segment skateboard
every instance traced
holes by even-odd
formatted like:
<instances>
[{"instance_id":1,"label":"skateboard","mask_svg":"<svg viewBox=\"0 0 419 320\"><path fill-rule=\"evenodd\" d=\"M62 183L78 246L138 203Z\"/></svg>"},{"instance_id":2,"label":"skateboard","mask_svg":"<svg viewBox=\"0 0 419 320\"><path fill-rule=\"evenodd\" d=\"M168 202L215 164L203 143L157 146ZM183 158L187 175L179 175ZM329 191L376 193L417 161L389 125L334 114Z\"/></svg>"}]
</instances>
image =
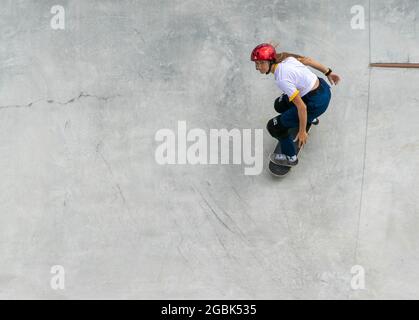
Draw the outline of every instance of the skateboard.
<instances>
[{"instance_id":1,"label":"skateboard","mask_svg":"<svg viewBox=\"0 0 419 320\"><path fill-rule=\"evenodd\" d=\"M276 164L271 161L269 161L269 169L272 174L277 177L281 177L286 175L291 171L291 167L287 166L284 166ZM298 128L293 128L289 129L289 134L290 134L292 139L295 140L298 133ZM307 125L307 133L309 133L313 125L317 126L319 124L319 120L315 118L312 122ZM279 141L274 151L274 153L278 154L282 154L281 148L281 144ZM297 157L302 149L298 147L298 141L295 141L294 144L297 151Z\"/></svg>"}]
</instances>

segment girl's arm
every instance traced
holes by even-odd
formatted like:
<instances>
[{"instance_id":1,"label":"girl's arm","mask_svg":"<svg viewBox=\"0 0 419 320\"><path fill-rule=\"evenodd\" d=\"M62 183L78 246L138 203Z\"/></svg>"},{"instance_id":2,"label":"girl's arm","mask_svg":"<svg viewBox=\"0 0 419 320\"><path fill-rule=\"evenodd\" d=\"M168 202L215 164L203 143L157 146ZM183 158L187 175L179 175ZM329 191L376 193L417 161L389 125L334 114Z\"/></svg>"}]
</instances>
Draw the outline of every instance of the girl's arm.
<instances>
[{"instance_id":1,"label":"girl's arm","mask_svg":"<svg viewBox=\"0 0 419 320\"><path fill-rule=\"evenodd\" d=\"M312 58L308 57L302 57L298 58L298 60L305 65L309 66L325 74L331 70L323 65ZM340 81L341 80L340 76L335 73L331 72L326 76L331 84L337 85Z\"/></svg>"},{"instance_id":2,"label":"girl's arm","mask_svg":"<svg viewBox=\"0 0 419 320\"><path fill-rule=\"evenodd\" d=\"M293 57L295 58L305 65L312 67L317 70L325 74L329 69L313 59L309 57L302 56L300 55L287 52L282 52L279 55L280 61L289 57Z\"/></svg>"},{"instance_id":3,"label":"girl's arm","mask_svg":"<svg viewBox=\"0 0 419 320\"><path fill-rule=\"evenodd\" d=\"M296 138L298 139L298 147L300 148L305 144L306 144L308 137L308 135L306 131L307 121L307 107L303 100L302 99L299 94L298 94L293 101L293 102L297 108L298 112L299 124L299 130Z\"/></svg>"},{"instance_id":4,"label":"girl's arm","mask_svg":"<svg viewBox=\"0 0 419 320\"><path fill-rule=\"evenodd\" d=\"M330 70L331 70L315 60L313 58L309 57L302 56L300 55L287 52L281 52L279 55L280 61L281 61L289 57L293 57L305 65L309 66L325 74ZM337 85L340 81L341 80L340 76L333 72L332 72L327 75L328 81L332 84Z\"/></svg>"},{"instance_id":5,"label":"girl's arm","mask_svg":"<svg viewBox=\"0 0 419 320\"><path fill-rule=\"evenodd\" d=\"M302 58L298 59L300 62L317 70L323 73L324 74L328 72L329 70L330 69L326 67L312 58L308 57L300 57Z\"/></svg>"}]
</instances>

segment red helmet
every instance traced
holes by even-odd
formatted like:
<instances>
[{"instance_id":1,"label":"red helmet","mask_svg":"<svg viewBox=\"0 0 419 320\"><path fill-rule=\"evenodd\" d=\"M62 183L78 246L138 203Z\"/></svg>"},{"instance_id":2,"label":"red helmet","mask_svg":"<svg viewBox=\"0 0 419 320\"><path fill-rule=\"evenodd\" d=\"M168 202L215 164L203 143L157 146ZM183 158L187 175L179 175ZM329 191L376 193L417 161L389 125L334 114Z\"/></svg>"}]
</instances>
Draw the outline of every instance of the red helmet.
<instances>
[{"instance_id":1,"label":"red helmet","mask_svg":"<svg viewBox=\"0 0 419 320\"><path fill-rule=\"evenodd\" d=\"M272 45L264 43L259 45L252 51L251 57L251 61L259 61L263 60L270 61L274 61L276 58L276 51L275 49Z\"/></svg>"}]
</instances>

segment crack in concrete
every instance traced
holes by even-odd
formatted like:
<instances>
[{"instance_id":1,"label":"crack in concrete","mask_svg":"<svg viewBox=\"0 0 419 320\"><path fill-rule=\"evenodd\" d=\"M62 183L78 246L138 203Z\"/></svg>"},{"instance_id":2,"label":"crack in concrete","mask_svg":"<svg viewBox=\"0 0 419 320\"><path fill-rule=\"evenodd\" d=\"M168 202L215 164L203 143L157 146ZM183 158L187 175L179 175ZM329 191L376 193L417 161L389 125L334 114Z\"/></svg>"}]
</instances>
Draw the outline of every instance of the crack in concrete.
<instances>
[{"instance_id":1,"label":"crack in concrete","mask_svg":"<svg viewBox=\"0 0 419 320\"><path fill-rule=\"evenodd\" d=\"M119 184L116 184L116 186L118 190L120 196L123 201L123 202L126 207L126 200L121 188Z\"/></svg>"},{"instance_id":2,"label":"crack in concrete","mask_svg":"<svg viewBox=\"0 0 419 320\"><path fill-rule=\"evenodd\" d=\"M71 99L65 102L63 102L52 100L47 100L46 102L50 103L54 103L62 105L65 105L70 104L81 99L81 98L85 98L89 97L94 98L98 100L107 102L107 101L116 97L120 97L120 95L106 96L101 96L89 94L82 91L78 96Z\"/></svg>"},{"instance_id":3,"label":"crack in concrete","mask_svg":"<svg viewBox=\"0 0 419 320\"><path fill-rule=\"evenodd\" d=\"M127 215L128 220L130 220L130 226L134 231L137 238L141 240L141 235L139 231L140 227L139 223L138 223L137 219L130 209L126 198L122 188L121 189L120 183L118 183L110 164L101 151L102 142L98 142L95 149L96 152L102 160L111 177L112 182L117 191L117 193L122 201L123 206ZM137 244L131 240L132 246L136 246ZM119 220L122 226L123 222L120 216Z\"/></svg>"},{"instance_id":4,"label":"crack in concrete","mask_svg":"<svg viewBox=\"0 0 419 320\"><path fill-rule=\"evenodd\" d=\"M79 100L82 98L94 98L100 101L104 101L106 102L117 97L121 96L118 94L111 96L101 96L89 94L82 91L77 97L74 97L65 102L58 101L51 99L43 100L45 99L39 99L31 102L27 104L15 105L8 105L0 106L0 109L22 108L29 108L42 101L52 104L66 105L74 103L74 102Z\"/></svg>"},{"instance_id":5,"label":"crack in concrete","mask_svg":"<svg viewBox=\"0 0 419 320\"><path fill-rule=\"evenodd\" d=\"M210 210L210 211L223 226L232 233L235 234L235 233L219 216L215 210L204 196L200 191L199 189L192 188L200 195L202 200L204 201L206 205Z\"/></svg>"},{"instance_id":6,"label":"crack in concrete","mask_svg":"<svg viewBox=\"0 0 419 320\"><path fill-rule=\"evenodd\" d=\"M145 45L146 42L142 34L138 29L135 28L133 29L136 35L139 35L140 38Z\"/></svg>"},{"instance_id":7,"label":"crack in concrete","mask_svg":"<svg viewBox=\"0 0 419 320\"><path fill-rule=\"evenodd\" d=\"M43 99L39 99L37 100L36 100L27 104L19 105L10 105L0 106L0 109L19 108L26 108L33 107L31 106L41 101L43 101Z\"/></svg>"},{"instance_id":8,"label":"crack in concrete","mask_svg":"<svg viewBox=\"0 0 419 320\"><path fill-rule=\"evenodd\" d=\"M361 225L361 221L363 209L364 192L365 182L366 163L367 159L368 130L371 99L370 97L371 87L371 69L369 70L368 89L368 97L366 115L366 119L364 135L363 163L362 172L361 186L360 195L359 205L358 218L356 233L356 237L354 253L354 262L357 263L358 259L359 242Z\"/></svg>"}]
</instances>

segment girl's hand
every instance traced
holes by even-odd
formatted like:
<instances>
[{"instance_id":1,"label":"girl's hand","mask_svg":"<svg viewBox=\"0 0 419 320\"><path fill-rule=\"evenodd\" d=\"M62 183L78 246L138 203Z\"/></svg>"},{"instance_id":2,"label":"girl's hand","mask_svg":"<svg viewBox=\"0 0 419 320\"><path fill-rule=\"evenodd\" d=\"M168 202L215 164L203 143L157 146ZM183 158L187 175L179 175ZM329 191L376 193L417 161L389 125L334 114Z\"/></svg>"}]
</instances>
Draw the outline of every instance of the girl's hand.
<instances>
[{"instance_id":1,"label":"girl's hand","mask_svg":"<svg viewBox=\"0 0 419 320\"><path fill-rule=\"evenodd\" d=\"M332 73L327 76L329 77L327 77L329 81L332 85L336 85L340 82L341 78L336 74L332 72Z\"/></svg>"},{"instance_id":2,"label":"girl's hand","mask_svg":"<svg viewBox=\"0 0 419 320\"><path fill-rule=\"evenodd\" d=\"M299 131L297 135L295 140L294 141L295 143L298 139L298 148L302 148L307 142L308 138L308 135L306 131L305 130L303 131Z\"/></svg>"}]
</instances>

